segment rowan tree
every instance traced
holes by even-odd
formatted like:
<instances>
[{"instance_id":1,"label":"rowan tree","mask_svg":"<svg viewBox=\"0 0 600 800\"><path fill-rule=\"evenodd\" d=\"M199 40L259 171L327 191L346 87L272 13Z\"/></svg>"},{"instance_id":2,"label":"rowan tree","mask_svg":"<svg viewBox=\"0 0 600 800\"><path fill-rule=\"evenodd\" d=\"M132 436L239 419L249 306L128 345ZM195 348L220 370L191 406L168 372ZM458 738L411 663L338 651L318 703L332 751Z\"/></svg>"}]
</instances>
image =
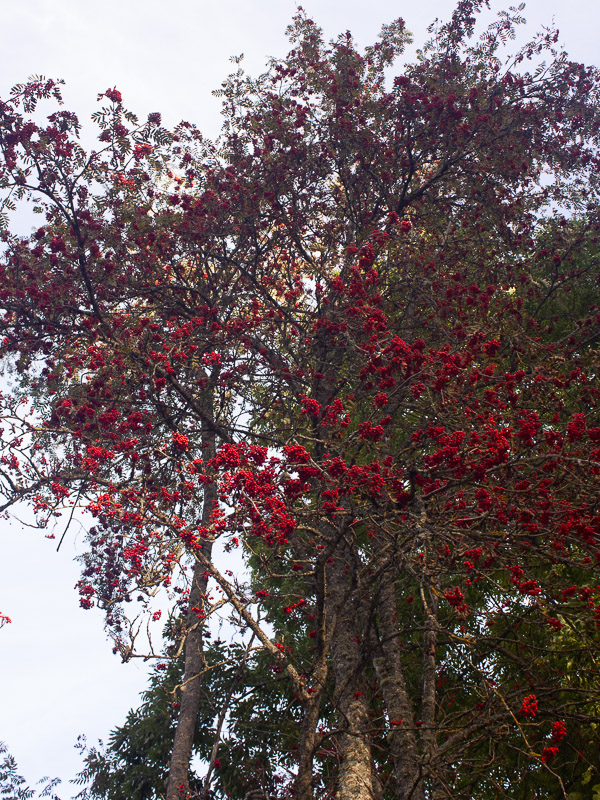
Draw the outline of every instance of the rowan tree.
<instances>
[{"instance_id":1,"label":"rowan tree","mask_svg":"<svg viewBox=\"0 0 600 800\"><path fill-rule=\"evenodd\" d=\"M156 604L167 592L173 600L160 664L184 658L182 679L167 700L175 714L166 796L366 798L593 797L598 745L598 694L594 678L600 608L598 595L600 434L598 414L598 71L567 60L550 28L508 58L502 49L521 20L518 11L502 13L477 41L472 38L479 3L461 0L449 23L435 27L416 64L397 66L408 35L401 19L383 28L379 42L359 53L348 33L327 45L316 25L300 12L290 29L293 50L256 80L239 71L223 85L224 128L217 148L186 122L170 134L153 113L143 125L125 109L118 89L105 91L99 115L101 150L83 153L76 116L59 110L43 126L24 117L59 88L39 79L17 88L1 108L2 183L7 196L38 197L45 222L28 240L6 234L2 265L3 355L19 377L3 401L5 424L2 478L6 510L17 500L30 500L43 526L60 511L84 507L94 518L80 588L83 607L100 604L123 658L135 654L134 602L157 618ZM202 646L221 608L239 632L232 650L216 661L222 642ZM189 764L194 751L209 765L203 777L190 780ZM118 797L121 765L114 766L104 796Z\"/></svg>"}]
</instances>

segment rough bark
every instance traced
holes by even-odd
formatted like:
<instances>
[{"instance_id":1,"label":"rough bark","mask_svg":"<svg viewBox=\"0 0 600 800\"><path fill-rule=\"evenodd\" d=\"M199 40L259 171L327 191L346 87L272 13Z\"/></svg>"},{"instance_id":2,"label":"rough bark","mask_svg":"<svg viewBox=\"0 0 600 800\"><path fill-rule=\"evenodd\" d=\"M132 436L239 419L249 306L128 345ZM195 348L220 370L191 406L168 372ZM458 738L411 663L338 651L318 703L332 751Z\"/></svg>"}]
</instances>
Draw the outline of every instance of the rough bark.
<instances>
[{"instance_id":1,"label":"rough bark","mask_svg":"<svg viewBox=\"0 0 600 800\"><path fill-rule=\"evenodd\" d=\"M423 748L425 766L432 780L432 799L439 800L447 795L443 788L435 763L437 754L437 740L435 727L437 698L436 681L437 659L437 621L438 603L437 596L430 586L421 586L422 599L426 615L425 630L423 641L423 689L421 737Z\"/></svg>"},{"instance_id":2,"label":"rough bark","mask_svg":"<svg viewBox=\"0 0 600 800\"><path fill-rule=\"evenodd\" d=\"M193 609L203 607L207 588L208 574L202 561L197 561L194 567L186 623L185 658L184 674L181 688L180 705L168 776L166 800L179 800L186 797L189 792L189 770L194 736L200 703L202 687L201 676L204 666L203 643L204 623ZM217 484L209 484L204 487L202 525L208 528L212 511L217 498ZM214 428L203 431L204 440L203 457L205 463L215 455L215 441ZM202 547L202 554L210 561L213 542L206 541Z\"/></svg>"},{"instance_id":3,"label":"rough bark","mask_svg":"<svg viewBox=\"0 0 600 800\"><path fill-rule=\"evenodd\" d=\"M321 692L318 697L312 698L305 712L302 724L302 730L299 744L298 763L298 774L296 780L296 795L299 800L313 800L313 766L314 756L320 737L316 730L319 718L321 703Z\"/></svg>"},{"instance_id":4,"label":"rough bark","mask_svg":"<svg viewBox=\"0 0 600 800\"><path fill-rule=\"evenodd\" d=\"M316 617L317 629L316 643L317 653L314 668L312 674L312 692L305 704L299 747L298 760L298 773L296 781L296 791L298 800L313 800L313 769L314 755L322 736L316 731L320 714L323 694L328 674L329 643L326 637L325 599L327 591L325 561L323 555L319 560L315 575Z\"/></svg>"},{"instance_id":5,"label":"rough bark","mask_svg":"<svg viewBox=\"0 0 600 800\"><path fill-rule=\"evenodd\" d=\"M421 761L416 740L413 709L406 687L402 665L401 643L398 636L397 615L397 604L393 576L386 572L382 575L378 607L379 637L373 652L373 662L380 684L390 721L398 723L392 726L390 735L391 753L393 762L396 791L398 800L424 800L424 789L421 780Z\"/></svg>"},{"instance_id":6,"label":"rough bark","mask_svg":"<svg viewBox=\"0 0 600 800\"><path fill-rule=\"evenodd\" d=\"M344 547L334 557L334 562L328 573L327 603L335 616L332 644L332 660L340 732L339 741L341 760L335 796L336 800L374 800L371 751L368 733L369 721L368 710L363 696L362 669L362 648L360 642L360 632L356 623L350 588L350 577L347 573Z\"/></svg>"}]
</instances>

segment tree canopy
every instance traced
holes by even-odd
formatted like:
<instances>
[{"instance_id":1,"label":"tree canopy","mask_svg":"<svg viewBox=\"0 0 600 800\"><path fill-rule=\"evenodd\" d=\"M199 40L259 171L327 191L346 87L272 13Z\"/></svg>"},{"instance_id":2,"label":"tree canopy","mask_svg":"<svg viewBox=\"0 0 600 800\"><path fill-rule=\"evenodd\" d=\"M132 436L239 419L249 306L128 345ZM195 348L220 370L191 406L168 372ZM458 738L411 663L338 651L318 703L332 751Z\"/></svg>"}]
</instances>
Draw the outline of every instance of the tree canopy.
<instances>
[{"instance_id":1,"label":"tree canopy","mask_svg":"<svg viewBox=\"0 0 600 800\"><path fill-rule=\"evenodd\" d=\"M16 199L33 199L43 222L28 238L13 235L6 214L0 270L1 352L13 384L3 395L0 489L6 514L16 502L29 502L42 529L83 509L91 517L79 591L83 608L102 607L115 649L126 660L145 646L157 662L144 703L115 731L106 751L86 751L87 797L386 800L597 798L600 696L596 675L600 627L600 424L598 379L600 322L599 193L600 72L557 51L557 32L546 28L522 49L509 51L520 10L503 13L476 39L473 32L481 1L460 0L449 23L435 25L415 64L398 64L409 35L401 19L383 27L380 40L360 53L348 32L328 44L315 23L299 11L289 29L292 50L255 80L238 70L222 87L224 131L215 145L188 121L168 132L156 112L140 123L115 87L100 95L98 150L82 149L77 115L59 108L40 123L39 108L60 101L60 85L38 77L16 88L0 105L0 184L7 213ZM139 632L144 621L165 623L160 646Z\"/></svg>"}]
</instances>

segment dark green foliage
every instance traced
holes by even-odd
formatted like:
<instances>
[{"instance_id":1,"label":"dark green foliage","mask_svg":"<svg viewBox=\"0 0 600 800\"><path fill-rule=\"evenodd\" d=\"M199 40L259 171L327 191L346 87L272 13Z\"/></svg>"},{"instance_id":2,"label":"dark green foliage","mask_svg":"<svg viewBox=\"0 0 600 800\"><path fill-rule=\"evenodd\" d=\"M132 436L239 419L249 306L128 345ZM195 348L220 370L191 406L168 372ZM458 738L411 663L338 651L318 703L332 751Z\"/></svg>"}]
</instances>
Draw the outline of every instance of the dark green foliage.
<instances>
[{"instance_id":1,"label":"dark green foliage","mask_svg":"<svg viewBox=\"0 0 600 800\"><path fill-rule=\"evenodd\" d=\"M36 785L40 788L35 789L30 787L23 776L18 773L18 767L15 759L9 752L4 742L0 742L0 797L10 800L31 800L35 798L48 798L48 800L61 800L54 790L61 782L59 778L52 778L44 777Z\"/></svg>"},{"instance_id":2,"label":"dark green foliage","mask_svg":"<svg viewBox=\"0 0 600 800\"><path fill-rule=\"evenodd\" d=\"M217 641L206 646L202 698L194 746L196 774L191 775L190 785L200 794L210 772L209 781L220 796L242 799L252 792L276 792L278 786L285 782L286 768L293 768L299 706L283 676L273 670L269 657L264 652L250 651L240 644ZM78 797L87 800L154 800L163 794L172 748L178 686L182 676L183 664L180 658L152 670L148 688L142 695L142 704L128 713L125 723L112 731L107 746L87 747L83 737L79 746L84 754L85 765L76 782L85 785ZM220 719L222 723L221 737L215 749L216 730ZM215 748L211 771L207 767Z\"/></svg>"},{"instance_id":3,"label":"dark green foliage","mask_svg":"<svg viewBox=\"0 0 600 800\"><path fill-rule=\"evenodd\" d=\"M173 691L181 678L182 665L180 660L169 664L164 671L156 668L151 672L149 687L142 695L142 704L128 713L125 723L111 732L107 746L87 748L84 737L80 741L85 765L75 781L86 786L78 796L84 800L98 798L109 800L151 800L160 796L167 773L174 734Z\"/></svg>"}]
</instances>

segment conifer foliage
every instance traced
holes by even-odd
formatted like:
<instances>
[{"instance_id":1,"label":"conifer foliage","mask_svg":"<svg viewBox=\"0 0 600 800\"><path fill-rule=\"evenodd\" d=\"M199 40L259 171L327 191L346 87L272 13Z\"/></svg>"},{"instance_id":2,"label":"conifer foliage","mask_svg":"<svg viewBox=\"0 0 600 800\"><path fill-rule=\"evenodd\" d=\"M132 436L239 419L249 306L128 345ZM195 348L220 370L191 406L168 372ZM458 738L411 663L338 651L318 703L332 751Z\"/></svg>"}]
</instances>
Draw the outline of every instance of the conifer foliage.
<instances>
[{"instance_id":1,"label":"conifer foliage","mask_svg":"<svg viewBox=\"0 0 600 800\"><path fill-rule=\"evenodd\" d=\"M7 215L17 199L33 199L43 222L28 239L11 234L6 214L0 268L1 350L13 387L2 394L1 488L4 512L26 500L43 528L84 508L90 522L79 592L83 608L100 607L123 659L135 655L142 616L165 621L165 638L148 703L122 727L119 750L87 753L88 778L104 770L90 796L370 800L595 797L600 789L597 663L600 630L599 191L600 72L567 59L550 28L507 57L519 10L504 13L476 39L473 32L481 1L460 0L449 23L435 26L415 65L398 63L409 36L401 19L384 27L377 43L359 53L349 33L328 44L314 22L299 12L290 28L291 52L255 80L238 71L222 87L224 130L215 146L187 121L168 132L155 112L143 124L126 109L116 87L100 96L98 149L86 153L79 143L79 120L59 106L41 124L39 110L60 100L59 85L39 77L17 87L0 105L0 184ZM135 750L141 773L151 782L137 785L126 760ZM226 615L232 641L221 641L214 621ZM139 756L144 740L156 760ZM205 765L191 771L193 754Z\"/></svg>"}]
</instances>

